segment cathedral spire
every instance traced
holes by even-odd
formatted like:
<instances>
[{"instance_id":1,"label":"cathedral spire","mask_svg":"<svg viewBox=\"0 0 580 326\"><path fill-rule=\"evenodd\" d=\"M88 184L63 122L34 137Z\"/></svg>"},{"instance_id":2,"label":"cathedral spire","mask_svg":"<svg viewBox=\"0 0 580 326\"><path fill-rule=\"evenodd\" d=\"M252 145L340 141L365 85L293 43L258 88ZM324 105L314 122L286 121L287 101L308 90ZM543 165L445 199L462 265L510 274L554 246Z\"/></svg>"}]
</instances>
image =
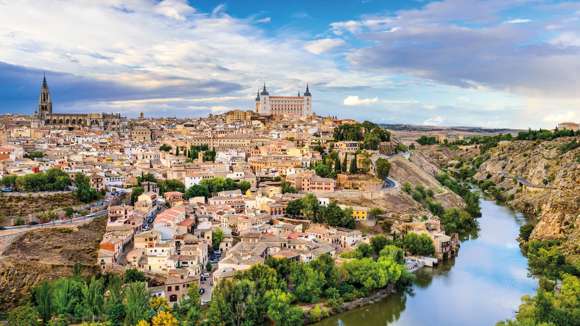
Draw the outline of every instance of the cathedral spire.
<instances>
[{"instance_id":1,"label":"cathedral spire","mask_svg":"<svg viewBox=\"0 0 580 326\"><path fill-rule=\"evenodd\" d=\"M258 88L256 99L254 100L259 101L260 101L260 91Z\"/></svg>"},{"instance_id":2,"label":"cathedral spire","mask_svg":"<svg viewBox=\"0 0 580 326\"><path fill-rule=\"evenodd\" d=\"M45 74L43 74L43 78L39 101L37 113L38 114L43 117L48 114L52 114L52 102Z\"/></svg>"}]
</instances>

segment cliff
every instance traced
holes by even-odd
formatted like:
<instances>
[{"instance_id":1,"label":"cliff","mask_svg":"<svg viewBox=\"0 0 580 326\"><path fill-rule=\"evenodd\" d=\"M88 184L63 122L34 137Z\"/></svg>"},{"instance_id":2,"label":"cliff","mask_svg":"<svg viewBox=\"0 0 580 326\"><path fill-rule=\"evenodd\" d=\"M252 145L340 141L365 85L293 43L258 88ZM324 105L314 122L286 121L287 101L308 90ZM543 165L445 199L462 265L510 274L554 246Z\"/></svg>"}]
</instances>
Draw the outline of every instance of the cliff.
<instances>
[{"instance_id":1,"label":"cliff","mask_svg":"<svg viewBox=\"0 0 580 326\"><path fill-rule=\"evenodd\" d=\"M98 245L101 240L105 230L106 219L98 219L81 226L45 229L31 231L22 235L11 244L0 258L0 308L8 309L16 306L26 299L33 287L44 280L49 280L72 275L74 265L78 263L81 267L81 272L88 275L97 272L98 268L96 264Z\"/></svg>"},{"instance_id":2,"label":"cliff","mask_svg":"<svg viewBox=\"0 0 580 326\"><path fill-rule=\"evenodd\" d=\"M580 148L566 151L562 150L563 145L571 142L574 138L559 138L551 141L522 141L502 142L496 147L489 150L489 158L480 167L474 178L481 181L488 180L494 182L504 195L507 204L517 210L523 212L537 223L531 236L532 239L559 239L563 241L563 251L573 263L580 263L580 230L579 226L580 206Z\"/></svg>"}]
</instances>

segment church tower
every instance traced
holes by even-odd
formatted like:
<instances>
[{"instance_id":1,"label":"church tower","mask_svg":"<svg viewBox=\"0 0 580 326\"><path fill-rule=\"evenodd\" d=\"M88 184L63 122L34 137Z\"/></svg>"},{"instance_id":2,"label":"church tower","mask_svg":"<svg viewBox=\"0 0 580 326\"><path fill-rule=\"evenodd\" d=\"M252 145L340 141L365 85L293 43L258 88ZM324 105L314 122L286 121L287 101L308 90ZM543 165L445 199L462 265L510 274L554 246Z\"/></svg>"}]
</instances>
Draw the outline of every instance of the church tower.
<instances>
[{"instance_id":1,"label":"church tower","mask_svg":"<svg viewBox=\"0 0 580 326\"><path fill-rule=\"evenodd\" d=\"M43 117L52 114L52 103L49 90L45 76L43 78L40 95L38 108L37 113L38 116Z\"/></svg>"}]
</instances>

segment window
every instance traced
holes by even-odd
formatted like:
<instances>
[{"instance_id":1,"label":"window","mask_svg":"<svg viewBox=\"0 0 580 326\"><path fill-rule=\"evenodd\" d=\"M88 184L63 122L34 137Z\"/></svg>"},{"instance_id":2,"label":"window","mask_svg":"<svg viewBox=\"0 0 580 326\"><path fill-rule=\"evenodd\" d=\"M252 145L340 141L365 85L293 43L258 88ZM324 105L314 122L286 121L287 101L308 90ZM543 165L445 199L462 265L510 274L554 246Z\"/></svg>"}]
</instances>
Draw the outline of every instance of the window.
<instances>
[{"instance_id":1,"label":"window","mask_svg":"<svg viewBox=\"0 0 580 326\"><path fill-rule=\"evenodd\" d=\"M167 291L172 291L172 286L168 286L167 289Z\"/></svg>"}]
</instances>

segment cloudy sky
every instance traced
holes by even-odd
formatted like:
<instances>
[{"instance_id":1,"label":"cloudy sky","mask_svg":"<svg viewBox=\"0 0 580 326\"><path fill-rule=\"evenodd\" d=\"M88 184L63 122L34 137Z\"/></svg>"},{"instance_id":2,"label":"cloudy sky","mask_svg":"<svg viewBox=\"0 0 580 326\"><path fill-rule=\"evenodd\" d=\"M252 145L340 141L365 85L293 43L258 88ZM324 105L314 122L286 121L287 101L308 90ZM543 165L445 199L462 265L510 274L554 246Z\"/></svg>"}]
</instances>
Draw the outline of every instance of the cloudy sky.
<instances>
[{"instance_id":1,"label":"cloudy sky","mask_svg":"<svg viewBox=\"0 0 580 326\"><path fill-rule=\"evenodd\" d=\"M310 84L316 114L372 120L376 122L497 127L552 127L559 121L580 121L580 2L548 0L379 0L295 0L291 1L127 0L0 0L0 113L31 113L35 110L42 74L46 73L54 101L54 110L60 112L118 112L131 117L143 112L148 116L194 117L235 108L250 109L257 90L265 81L272 95L294 95Z\"/></svg>"}]
</instances>

